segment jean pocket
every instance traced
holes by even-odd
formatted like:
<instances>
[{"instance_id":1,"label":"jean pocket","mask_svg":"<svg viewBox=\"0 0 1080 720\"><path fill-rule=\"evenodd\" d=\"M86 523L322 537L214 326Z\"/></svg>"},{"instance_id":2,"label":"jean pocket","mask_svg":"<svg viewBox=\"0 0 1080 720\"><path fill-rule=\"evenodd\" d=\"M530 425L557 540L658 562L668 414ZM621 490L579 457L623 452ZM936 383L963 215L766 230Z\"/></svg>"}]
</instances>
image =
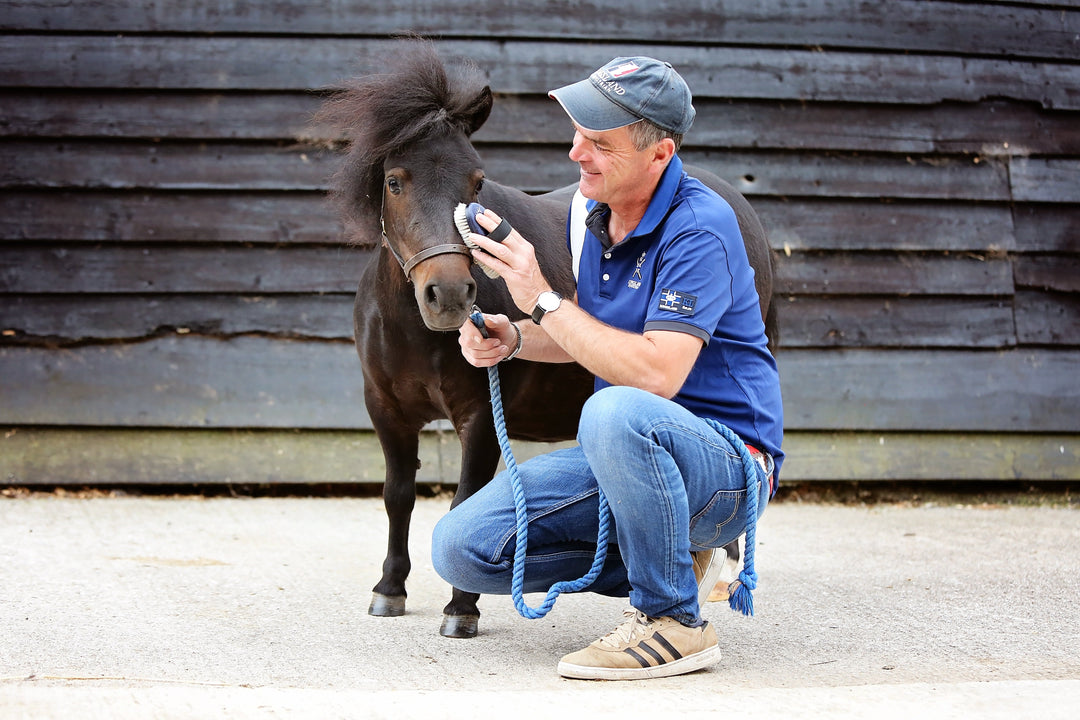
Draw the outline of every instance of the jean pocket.
<instances>
[{"instance_id":1,"label":"jean pocket","mask_svg":"<svg viewBox=\"0 0 1080 720\"><path fill-rule=\"evenodd\" d=\"M715 493L705 507L690 519L690 540L693 545L709 548L722 546L739 537L745 529L745 490L722 490Z\"/></svg>"}]
</instances>

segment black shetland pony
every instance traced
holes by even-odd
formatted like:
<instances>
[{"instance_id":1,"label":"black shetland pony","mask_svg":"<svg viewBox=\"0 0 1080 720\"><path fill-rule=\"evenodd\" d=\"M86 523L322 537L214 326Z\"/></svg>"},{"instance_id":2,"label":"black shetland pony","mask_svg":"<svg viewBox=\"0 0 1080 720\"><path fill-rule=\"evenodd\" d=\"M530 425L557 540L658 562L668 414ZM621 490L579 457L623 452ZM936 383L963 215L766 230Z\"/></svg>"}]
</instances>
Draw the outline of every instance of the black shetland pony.
<instances>
[{"instance_id":1,"label":"black shetland pony","mask_svg":"<svg viewBox=\"0 0 1080 720\"><path fill-rule=\"evenodd\" d=\"M481 161L469 138L488 118L494 97L476 69L465 65L453 82L429 43L405 40L386 73L355 79L326 102L315 120L339 129L349 141L349 152L333 184L333 195L353 242L382 246L361 276L354 309L355 336L365 383L365 403L385 456L384 501L389 520L388 548L381 578L374 588L369 614L391 617L405 613L405 581L409 572L408 533L414 503L420 429L432 420L448 418L459 436L462 452L461 471L452 508L493 478L499 459L486 372L468 364L460 353L456 330L465 322L474 303L485 311L522 319L501 279L489 280L474 264L453 223L455 205L477 201L496 210L535 245L540 267L555 290L570 298L575 288L564 232L573 186L536 197L485 179ZM518 360L500 366L505 417L511 438L548 442L575 438L581 406L592 391L592 376L576 364L542 364ZM771 255L759 222L744 198L713 176L706 180L736 208L754 269L764 318L771 294ZM455 589L445 609L441 633L449 637L473 637L478 629L477 595ZM729 563L737 563L738 546L728 547Z\"/></svg>"}]
</instances>

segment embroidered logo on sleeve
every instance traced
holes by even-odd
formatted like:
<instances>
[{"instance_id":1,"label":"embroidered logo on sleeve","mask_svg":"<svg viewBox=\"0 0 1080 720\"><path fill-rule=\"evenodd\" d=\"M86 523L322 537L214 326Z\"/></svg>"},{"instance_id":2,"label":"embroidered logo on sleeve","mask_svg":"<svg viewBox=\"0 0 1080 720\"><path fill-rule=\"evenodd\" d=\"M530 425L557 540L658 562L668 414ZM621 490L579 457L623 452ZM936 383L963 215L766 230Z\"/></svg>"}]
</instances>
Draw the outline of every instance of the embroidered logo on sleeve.
<instances>
[{"instance_id":1,"label":"embroidered logo on sleeve","mask_svg":"<svg viewBox=\"0 0 1080 720\"><path fill-rule=\"evenodd\" d=\"M665 311L670 311L678 313L682 315L690 316L694 315L697 296L674 290L668 289L663 289L660 296L659 309Z\"/></svg>"}]
</instances>

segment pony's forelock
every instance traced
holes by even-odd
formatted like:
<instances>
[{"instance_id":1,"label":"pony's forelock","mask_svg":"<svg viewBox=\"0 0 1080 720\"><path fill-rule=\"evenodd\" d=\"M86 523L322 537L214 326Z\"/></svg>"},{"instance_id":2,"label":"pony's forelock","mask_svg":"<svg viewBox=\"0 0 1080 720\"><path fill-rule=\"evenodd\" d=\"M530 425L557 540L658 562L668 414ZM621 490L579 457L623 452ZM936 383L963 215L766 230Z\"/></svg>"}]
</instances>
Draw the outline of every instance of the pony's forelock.
<instances>
[{"instance_id":1,"label":"pony's forelock","mask_svg":"<svg viewBox=\"0 0 1080 720\"><path fill-rule=\"evenodd\" d=\"M315 122L336 129L348 143L348 156L332 182L332 195L345 218L357 218L360 208L378 202L384 158L403 147L431 135L459 131L469 135L473 130L476 101L485 91L486 83L480 71L470 63L460 63L451 78L431 43L413 39L403 51L394 53L388 72L351 79L326 101L315 117Z\"/></svg>"}]
</instances>

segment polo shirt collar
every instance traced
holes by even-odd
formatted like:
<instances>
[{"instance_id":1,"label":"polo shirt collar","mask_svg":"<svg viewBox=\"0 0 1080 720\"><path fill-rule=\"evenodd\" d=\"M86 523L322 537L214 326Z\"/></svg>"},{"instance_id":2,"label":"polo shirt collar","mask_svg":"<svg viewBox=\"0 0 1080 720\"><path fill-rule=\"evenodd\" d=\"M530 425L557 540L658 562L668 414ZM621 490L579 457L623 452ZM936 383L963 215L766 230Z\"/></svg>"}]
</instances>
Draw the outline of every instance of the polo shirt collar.
<instances>
[{"instance_id":1,"label":"polo shirt collar","mask_svg":"<svg viewBox=\"0 0 1080 720\"><path fill-rule=\"evenodd\" d=\"M679 156L675 154L664 171L649 204L645 214L633 232L632 236L646 235L653 233L666 217L672 206L683 175L683 164Z\"/></svg>"}]
</instances>

